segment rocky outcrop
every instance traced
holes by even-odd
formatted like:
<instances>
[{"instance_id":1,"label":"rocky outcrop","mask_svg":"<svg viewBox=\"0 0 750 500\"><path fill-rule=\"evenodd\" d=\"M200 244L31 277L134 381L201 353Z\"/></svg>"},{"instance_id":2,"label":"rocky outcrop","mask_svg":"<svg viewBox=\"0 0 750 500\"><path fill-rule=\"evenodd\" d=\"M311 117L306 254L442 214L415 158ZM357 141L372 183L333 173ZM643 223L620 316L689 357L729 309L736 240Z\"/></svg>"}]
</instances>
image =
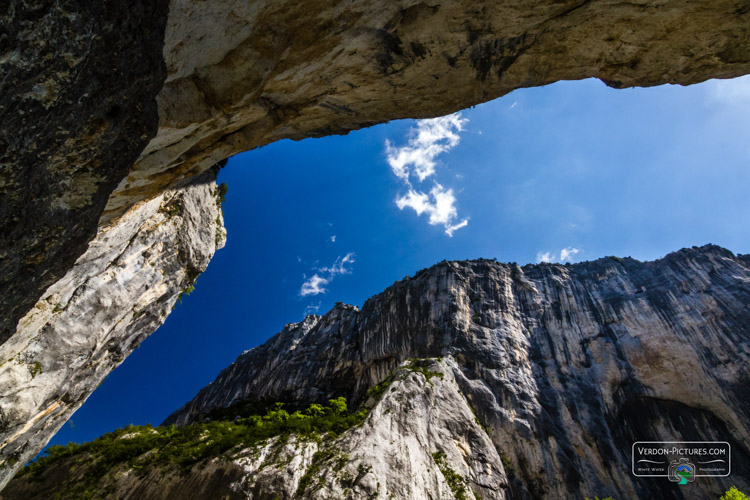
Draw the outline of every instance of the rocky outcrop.
<instances>
[{"instance_id":1,"label":"rocky outcrop","mask_svg":"<svg viewBox=\"0 0 750 500\"><path fill-rule=\"evenodd\" d=\"M271 1L258 2L173 0L157 2L12 1L3 15L0 42L1 92L0 169L0 296L2 300L0 342L12 335L17 321L37 302L44 290L67 272L99 228L116 222L128 209L197 174L233 154L286 138L297 139L341 133L397 118L438 116L495 98L519 88L594 76L616 87L695 83L710 78L728 78L750 73L750 11L745 0L635 2L567 0L469 2Z\"/></svg>"},{"instance_id":2,"label":"rocky outcrop","mask_svg":"<svg viewBox=\"0 0 750 500\"><path fill-rule=\"evenodd\" d=\"M17 349L43 334L27 325L44 325L58 337L47 336L45 360L89 357L89 342L69 344L64 330L97 331L101 310L69 322L30 322L51 295L74 285L70 275L89 251L117 257L119 241L134 240L138 226L131 217L164 200L163 196L230 155L284 138L296 139L341 133L396 118L436 116L492 99L517 88L541 85L563 79L598 78L615 87L671 83L690 84L714 77L726 78L750 73L750 9L744 0L634 2L569 0L471 2L265 1L258 2L173 0L116 2L13 0L0 15L0 116L0 342L12 358L32 359L38 352ZM23 425L38 428L38 422L21 397L2 400L2 415L28 415ZM0 388L3 394L23 393L21 378L8 377ZM177 248L189 237L173 231L170 240L143 242ZM123 294L113 286L99 291L105 302ZM50 394L65 394L68 386L61 377ZM184 284L178 279L164 296L176 296ZM147 334L148 326L132 325L137 337ZM215 219L207 218L203 232L212 232ZM36 449L43 444L42 434L36 434ZM84 386L95 387L98 373ZM40 412L52 401L38 401ZM184 266L203 268L202 260ZM25 433L13 441L22 447Z\"/></svg>"},{"instance_id":3,"label":"rocky outcrop","mask_svg":"<svg viewBox=\"0 0 750 500\"><path fill-rule=\"evenodd\" d=\"M164 321L181 293L190 287L208 264L216 249L223 247L225 235L214 171L209 171L182 187L170 190L128 212L116 226L99 234L69 272L45 292L44 296L19 323L17 333L0 347L0 477L4 485L14 472L35 455L112 370Z\"/></svg>"},{"instance_id":4,"label":"rocky outcrop","mask_svg":"<svg viewBox=\"0 0 750 500\"><path fill-rule=\"evenodd\" d=\"M103 220L114 218L133 203L149 198L182 177L196 174L228 156L282 139L300 139L342 133L389 120L441 116L503 95L515 89L560 81L596 77L617 88L666 84L691 84L711 78L727 78L750 73L750 8L744 0L717 0L708 4L677 0L642 2L571 0L427 2L407 0L393 2L264 0L255 2L171 0L165 35L164 55L168 76L159 94L159 131L109 200Z\"/></svg>"},{"instance_id":5,"label":"rocky outcrop","mask_svg":"<svg viewBox=\"0 0 750 500\"><path fill-rule=\"evenodd\" d=\"M137 472L124 465L108 470L88 489L103 497L129 499L150 499L189 498L193 499L304 498L324 500L341 498L402 499L434 499L475 498L489 500L506 498L507 481L501 459L487 434L478 422L453 376L461 371L452 359L424 362L417 371L403 366L395 372L393 381L372 408L364 422L335 438L273 438L253 446L235 449L216 457L202 461L185 471L174 465ZM64 498L76 498L72 491L96 465L96 457L78 462L73 472L69 469L76 459L65 459L36 479L24 474L13 480L0 499L46 499L52 491Z\"/></svg>"},{"instance_id":6,"label":"rocky outcrop","mask_svg":"<svg viewBox=\"0 0 750 500\"><path fill-rule=\"evenodd\" d=\"M680 489L668 481L634 477L629 470L632 443L637 440L720 440L732 443L732 477L707 479L691 484L689 498L716 498L733 483L745 489L750 486L748 405L746 394L750 387L750 258L713 246L681 250L653 263L611 258L573 265L505 265L493 261L445 262L398 283L365 303L361 310L340 304L323 317L310 316L301 323L291 324L265 344L247 352L165 422L181 425L215 417L230 418L250 400L319 401L342 394L355 403L362 400L367 390L410 358L444 356L458 386L488 433L504 464L492 463L508 476L503 490L512 498L574 498L612 495L616 498L684 498ZM389 451L388 438L383 434L377 445ZM410 463L404 454L398 464ZM416 392L406 399L420 400ZM400 474L397 466L389 474Z\"/></svg>"},{"instance_id":7,"label":"rocky outcrop","mask_svg":"<svg viewBox=\"0 0 750 500\"><path fill-rule=\"evenodd\" d=\"M166 75L162 52L168 0L135 0L126 2L86 0L10 0L0 11L0 344L13 334L18 320L34 306L46 289L66 274L97 232L98 221L109 196L126 174L157 129L158 115L155 99Z\"/></svg>"},{"instance_id":8,"label":"rocky outcrop","mask_svg":"<svg viewBox=\"0 0 750 500\"><path fill-rule=\"evenodd\" d=\"M73 499L82 487L108 498L179 498L189 491L191 498L450 498L513 499L585 497L715 499L733 484L746 490L750 487L748 405L750 342L750 258L713 246L681 250L652 263L612 257L574 265L509 265L487 260L442 263L395 284L358 308L341 304L323 316L309 316L301 323L290 324L265 344L244 353L213 382L167 420L195 436L186 453L137 447L138 458L113 459L113 453L68 457L54 463L40 475L22 474L11 482L1 498L47 498L52 491ZM184 469L178 460L138 465L156 452L181 457L214 444L208 425L220 419L240 427L250 408L265 402L307 403L347 395L351 407L369 408L364 420L334 437L318 434L270 437L248 446L240 443ZM683 488L662 478L637 478L630 473L631 447L635 440L722 440L732 444L732 475L727 478L703 478ZM110 443L157 431L144 428L110 437Z\"/></svg>"}]
</instances>

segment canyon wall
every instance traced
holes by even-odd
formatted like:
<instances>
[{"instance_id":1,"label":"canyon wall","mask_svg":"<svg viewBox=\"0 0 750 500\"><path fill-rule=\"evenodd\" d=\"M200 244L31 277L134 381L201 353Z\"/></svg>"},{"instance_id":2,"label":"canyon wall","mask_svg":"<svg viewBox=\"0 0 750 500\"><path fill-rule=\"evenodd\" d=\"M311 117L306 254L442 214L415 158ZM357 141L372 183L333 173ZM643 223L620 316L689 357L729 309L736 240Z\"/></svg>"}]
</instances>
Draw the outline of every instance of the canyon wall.
<instances>
[{"instance_id":1,"label":"canyon wall","mask_svg":"<svg viewBox=\"0 0 750 500\"><path fill-rule=\"evenodd\" d=\"M750 486L750 427L748 423L750 380L750 256L737 256L715 245L678 251L652 263L612 257L573 265L509 265L487 260L441 263L399 283L367 301L361 309L340 304L324 316L308 316L303 322L291 324L263 345L246 352L164 423L182 425L213 418L231 418L245 403L257 401L323 401L343 394L354 406L363 400L368 389L387 377L405 361L414 358L446 358L451 376L506 463L489 462L508 477L501 489L512 498L577 498L598 496L620 498L717 498L733 484L747 491ZM631 447L635 441L692 441L728 441L732 448L732 472L729 478L701 478L684 490L664 478L638 478L631 474ZM396 453L398 463L410 463L409 452ZM389 475L407 474L394 465ZM383 435L383 451L390 449Z\"/></svg>"},{"instance_id":2,"label":"canyon wall","mask_svg":"<svg viewBox=\"0 0 750 500\"><path fill-rule=\"evenodd\" d=\"M230 155L279 140L338 134L393 119L438 116L495 98L516 89L572 79L595 77L614 87L696 83L709 78L728 78L750 73L750 3L746 0L627 2L612 0L556 0L471 2L269 1L248 2L176 0L155 2L12 0L0 16L0 282L1 393L14 394L28 383L26 374L11 368L17 360L37 357L26 341L43 333L29 328L48 324L44 357L62 364L73 354L85 360L96 335L82 345L68 343L65 331L99 331L99 314L80 314L74 322L31 322L53 293L71 297L78 288L70 274L92 250L116 258L122 241L134 239L145 212L193 179ZM32 403L15 396L0 401L1 477L7 479L11 463L41 448L58 424L47 426L49 395L68 393L63 381L58 387ZM66 405L79 406L98 382L99 372L85 365L78 365L75 378L92 378ZM123 327L122 353L160 322ZM204 233L216 232L211 200L203 196ZM33 447L25 447L18 425L46 429L35 434ZM176 230L164 241L164 248L178 248L189 238ZM178 278L164 294L174 298L186 283ZM141 286L128 275L118 283L126 291ZM135 305L117 301L123 324L130 321L125 312ZM131 292L103 287L98 294L115 296ZM206 266L202 258L184 266L198 269Z\"/></svg>"},{"instance_id":3,"label":"canyon wall","mask_svg":"<svg viewBox=\"0 0 750 500\"><path fill-rule=\"evenodd\" d=\"M339 434L282 434L248 443L238 440L195 463L181 466L179 460L139 466L138 461L164 450L145 446L117 461L97 453L97 447L57 461L37 475L25 472L10 483L1 498L46 498L51 490L69 499L80 485L113 498L177 498L188 486L196 498L350 498L470 499L603 498L716 499L733 484L746 492L750 486L750 426L747 419L750 384L750 258L713 246L680 250L652 263L612 257L573 265L507 265L488 260L445 262L398 282L359 308L341 303L323 316L311 316L287 326L263 345L245 352L166 422L195 435L195 442L172 454L182 457L216 441L210 423L241 426L253 409L284 401L291 410L345 395L351 411L369 409L361 422ZM727 477L701 477L683 487L663 478L637 477L631 473L631 447L635 441L701 441L728 441L731 446L731 474ZM175 429L167 427L124 429L111 443Z\"/></svg>"},{"instance_id":4,"label":"canyon wall","mask_svg":"<svg viewBox=\"0 0 750 500\"><path fill-rule=\"evenodd\" d=\"M188 291L200 273L204 271L215 251L223 246L226 238L214 171L208 171L180 188L167 190L160 195L123 216L119 224L98 234L68 273L46 291L43 297L19 323L16 334L0 346L0 452L3 459L0 476L2 486L21 467L38 453L110 372L116 367L149 335L164 322L181 294Z\"/></svg>"}]
</instances>

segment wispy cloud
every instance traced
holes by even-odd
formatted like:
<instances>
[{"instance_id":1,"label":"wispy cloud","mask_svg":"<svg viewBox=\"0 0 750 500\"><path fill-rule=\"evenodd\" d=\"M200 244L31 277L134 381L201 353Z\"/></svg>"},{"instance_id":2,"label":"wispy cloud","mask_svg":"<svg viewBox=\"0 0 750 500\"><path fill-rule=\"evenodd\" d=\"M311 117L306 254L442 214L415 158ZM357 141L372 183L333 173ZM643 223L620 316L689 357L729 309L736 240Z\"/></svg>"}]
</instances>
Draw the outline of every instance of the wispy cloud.
<instances>
[{"instance_id":1,"label":"wispy cloud","mask_svg":"<svg viewBox=\"0 0 750 500\"><path fill-rule=\"evenodd\" d=\"M574 256L580 252L580 250L572 247L564 248L560 251L560 262L568 262L573 260Z\"/></svg>"},{"instance_id":2,"label":"wispy cloud","mask_svg":"<svg viewBox=\"0 0 750 500\"><path fill-rule=\"evenodd\" d=\"M336 235L332 235L330 238L331 242L335 243L336 239Z\"/></svg>"},{"instance_id":3,"label":"wispy cloud","mask_svg":"<svg viewBox=\"0 0 750 500\"><path fill-rule=\"evenodd\" d=\"M303 276L305 279L299 292L301 296L313 296L326 293L325 285L330 284L333 279L338 275L351 274L351 268L346 266L355 262L355 254L351 252L342 257L338 257L331 266L318 268L316 273L309 278Z\"/></svg>"},{"instance_id":4,"label":"wispy cloud","mask_svg":"<svg viewBox=\"0 0 750 500\"><path fill-rule=\"evenodd\" d=\"M386 139L386 150L387 160L394 174L408 184L410 184L410 176L415 175L420 183L435 173L436 160L437 156L448 151L457 145L461 139L458 134L469 120L461 118L460 112L433 119L418 120L415 127L409 130L409 139L407 145L399 147L395 147Z\"/></svg>"},{"instance_id":5,"label":"wispy cloud","mask_svg":"<svg viewBox=\"0 0 750 500\"><path fill-rule=\"evenodd\" d=\"M314 314L318 312L322 304L322 301L318 301L318 303L316 304L311 304L305 307L304 313L305 315Z\"/></svg>"},{"instance_id":6,"label":"wispy cloud","mask_svg":"<svg viewBox=\"0 0 750 500\"><path fill-rule=\"evenodd\" d=\"M468 219L464 219L458 223L454 223L458 217L455 205L456 199L453 193L452 189L446 189L439 184L435 183L435 185L428 194L410 189L406 195L396 199L397 207L402 210L407 207L411 208L416 211L418 216L425 212L429 217L428 221L430 225L443 225L448 236L452 237L454 231L468 225Z\"/></svg>"},{"instance_id":7,"label":"wispy cloud","mask_svg":"<svg viewBox=\"0 0 750 500\"><path fill-rule=\"evenodd\" d=\"M316 295L324 293L327 291L323 286L328 284L329 280L324 278L320 276L316 273L304 282L301 287L300 292L300 296Z\"/></svg>"},{"instance_id":8,"label":"wispy cloud","mask_svg":"<svg viewBox=\"0 0 750 500\"><path fill-rule=\"evenodd\" d=\"M333 265L329 267L324 267L320 268L321 272L327 273L329 280L339 274L351 274L351 269L347 268L347 264L351 264L355 262L355 254L350 252L343 257L338 257L335 261Z\"/></svg>"},{"instance_id":9,"label":"wispy cloud","mask_svg":"<svg viewBox=\"0 0 750 500\"><path fill-rule=\"evenodd\" d=\"M579 249L572 247L568 247L560 250L559 255L553 253L548 251L542 252L538 252L536 258L536 262L539 263L545 262L548 263L557 262L561 263L568 262L573 262L575 255L581 251Z\"/></svg>"},{"instance_id":10,"label":"wispy cloud","mask_svg":"<svg viewBox=\"0 0 750 500\"><path fill-rule=\"evenodd\" d=\"M456 230L466 226L468 222L468 218L459 221L456 205L456 199L451 188L446 189L436 181L428 193L414 187L413 182L421 183L436 173L437 157L455 147L460 141L459 132L463 131L468 120L461 117L460 112L433 119L418 120L415 127L410 129L406 146L397 147L387 140L385 144L387 161L394 175L405 184L408 189L407 193L396 198L395 202L399 209L412 208L419 215L427 213L429 225L442 225L450 238Z\"/></svg>"}]
</instances>

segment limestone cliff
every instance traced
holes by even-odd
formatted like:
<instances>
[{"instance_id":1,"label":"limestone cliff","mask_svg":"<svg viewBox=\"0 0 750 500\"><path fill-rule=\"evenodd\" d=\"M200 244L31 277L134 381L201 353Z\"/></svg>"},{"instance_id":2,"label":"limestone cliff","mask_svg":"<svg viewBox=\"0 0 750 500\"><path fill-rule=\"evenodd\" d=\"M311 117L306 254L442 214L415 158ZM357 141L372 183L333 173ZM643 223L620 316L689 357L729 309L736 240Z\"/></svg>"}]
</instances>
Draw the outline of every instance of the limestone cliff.
<instances>
[{"instance_id":1,"label":"limestone cliff","mask_svg":"<svg viewBox=\"0 0 750 500\"><path fill-rule=\"evenodd\" d=\"M750 4L745 0L716 0L709 2L686 2L682 0L624 2L620 0L438 1L405 0L381 2L369 0L334 1L260 0L255 2L171 0L163 47L168 76L158 95L159 129L124 180L111 195L103 219L110 220L137 201L148 198L185 175L193 175L234 154L286 138L295 139L345 133L355 129L399 118L423 118L443 115L502 96L515 89L593 77L617 88L666 84L692 84L711 78L726 78L750 73Z\"/></svg>"},{"instance_id":2,"label":"limestone cliff","mask_svg":"<svg viewBox=\"0 0 750 500\"><path fill-rule=\"evenodd\" d=\"M651 263L613 257L574 265L507 265L488 260L442 263L395 284L359 308L340 304L324 316L308 316L303 322L290 324L265 344L245 353L164 423L181 426L218 419L235 420L251 406L263 401L312 402L346 395L352 408L362 405L372 408L363 422L330 441L294 439L287 441L268 440L205 460L177 479L174 467L156 467L138 475L123 465L100 476L98 491L148 493L148 498L167 498L187 483L200 490L207 470L215 471L210 483L233 498L458 498L461 486L465 498L573 498L583 497L715 499L733 483L746 491L750 485L750 430L746 395L750 387L750 258L713 246L681 250ZM635 440L723 440L732 444L732 475L728 478L705 478L683 489L665 479L637 478L630 474L631 446ZM71 462L63 462L56 472L34 480L22 475L10 484L3 498L25 498L72 485L59 477ZM370 389L383 380L392 382L379 400Z\"/></svg>"},{"instance_id":3,"label":"limestone cliff","mask_svg":"<svg viewBox=\"0 0 750 500\"><path fill-rule=\"evenodd\" d=\"M576 0L425 2L405 0L387 2L318 0L313 2L265 0L256 2L175 0L108 2L95 1L11 0L0 16L0 201L0 342L12 336L18 320L37 302L45 290L67 272L100 228L113 223L130 208L238 153L284 138L298 139L341 133L397 118L438 116L496 98L518 88L589 77L599 78L616 87L695 83L711 78L729 78L750 73L750 4L745 0L631 2Z\"/></svg>"},{"instance_id":4,"label":"limestone cliff","mask_svg":"<svg viewBox=\"0 0 750 500\"><path fill-rule=\"evenodd\" d=\"M139 224L132 222L184 187L185 182L232 154L285 138L297 139L340 133L397 118L437 116L501 96L512 90L565 79L598 78L615 87L671 83L686 84L750 74L750 5L747 0L716 0L711 2L586 0L384 2L264 0L255 2L174 0L140 1L11 0L0 14L0 338L3 351L0 393L7 395L0 402L2 441L12 438L0 451L0 465L15 457L15 449L39 450L58 424L42 428L35 418L57 399L23 399L29 383L25 371L11 368L10 359L37 359L29 338L46 338L44 359L61 365L72 359L88 359L95 338L70 344L66 330L99 332L101 311L89 307L73 321L57 314L36 322L52 293L71 297L78 288L71 272L93 252L116 259L123 241L137 241ZM125 309L139 306L114 300L141 286L128 273L112 284L103 278L98 296ZM151 332L161 321L128 325L129 317L122 316L121 330L130 332L111 348L125 355L136 341ZM78 370L82 390L64 401L70 408L79 405L112 363ZM164 249L182 248L193 237L175 230L143 242L144 247L163 244ZM202 239L216 233L211 200L204 196ZM48 394L69 394L66 378L47 378ZM203 269L208 249L192 262L193 253L179 254L183 267ZM169 282L163 296L176 297L188 281L179 278ZM0 486L8 477L8 467L0 472ZM100 270L115 264L100 261ZM169 275L169 266L154 270Z\"/></svg>"},{"instance_id":5,"label":"limestone cliff","mask_svg":"<svg viewBox=\"0 0 750 500\"><path fill-rule=\"evenodd\" d=\"M36 454L114 368L166 319L180 294L191 286L208 264L216 249L223 247L225 235L214 171L209 171L180 188L170 190L125 214L120 224L98 235L68 273L47 291L40 301L19 323L17 334L0 346L0 452L3 460L0 469L2 484L19 468Z\"/></svg>"},{"instance_id":6,"label":"limestone cliff","mask_svg":"<svg viewBox=\"0 0 750 500\"><path fill-rule=\"evenodd\" d=\"M340 394L355 402L407 358L449 356L456 360L455 379L501 454L513 464L509 486L514 498L568 498L598 495L619 498L682 498L671 482L636 478L629 473L631 446L635 440L729 440L734 453L732 483L750 486L750 430L747 394L750 389L750 256L736 256L717 246L681 250L653 263L611 258L573 265L504 265L492 261L444 262L395 285L364 303L362 310L340 305L322 317L308 317L304 322L290 325L264 345L243 354L198 395L166 421L181 424L199 420L213 410L250 399L321 400ZM724 480L705 480L690 490L689 498L716 498L730 485Z\"/></svg>"},{"instance_id":7,"label":"limestone cliff","mask_svg":"<svg viewBox=\"0 0 750 500\"><path fill-rule=\"evenodd\" d=\"M393 382L373 406L364 422L336 437L275 437L250 446L241 445L217 456L204 459L186 469L174 463L135 471L124 463L110 469L95 481L85 479L97 465L97 455L63 459L38 477L26 473L13 480L0 497L6 500L48 498L50 494L59 494L61 498L79 498L82 483L87 482L94 498L147 499L212 499L309 498L323 500L343 498L362 498L435 499L472 498L472 492L482 499L506 499L507 480L498 452L472 412L452 374L458 369L451 359L424 363L423 371L413 370L405 366L396 371ZM127 440L148 429L121 435L118 439Z\"/></svg>"}]
</instances>

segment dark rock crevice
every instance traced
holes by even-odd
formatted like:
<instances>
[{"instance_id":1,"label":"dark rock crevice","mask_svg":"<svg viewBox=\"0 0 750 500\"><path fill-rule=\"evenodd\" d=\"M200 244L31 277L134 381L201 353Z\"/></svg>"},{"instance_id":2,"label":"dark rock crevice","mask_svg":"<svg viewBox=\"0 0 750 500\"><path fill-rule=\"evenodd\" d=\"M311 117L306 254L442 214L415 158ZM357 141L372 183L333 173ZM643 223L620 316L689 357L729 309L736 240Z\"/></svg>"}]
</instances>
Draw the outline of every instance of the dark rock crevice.
<instances>
[{"instance_id":1,"label":"dark rock crevice","mask_svg":"<svg viewBox=\"0 0 750 500\"><path fill-rule=\"evenodd\" d=\"M156 134L158 121L156 98L166 76L166 67L161 56L169 1L62 1L42 0L34 2L12 1L0 16L0 72L3 76L0 85L0 166L0 345L12 335L19 319L32 307L46 289L69 270L97 232L99 218L111 193L126 175L150 139Z\"/></svg>"}]
</instances>

